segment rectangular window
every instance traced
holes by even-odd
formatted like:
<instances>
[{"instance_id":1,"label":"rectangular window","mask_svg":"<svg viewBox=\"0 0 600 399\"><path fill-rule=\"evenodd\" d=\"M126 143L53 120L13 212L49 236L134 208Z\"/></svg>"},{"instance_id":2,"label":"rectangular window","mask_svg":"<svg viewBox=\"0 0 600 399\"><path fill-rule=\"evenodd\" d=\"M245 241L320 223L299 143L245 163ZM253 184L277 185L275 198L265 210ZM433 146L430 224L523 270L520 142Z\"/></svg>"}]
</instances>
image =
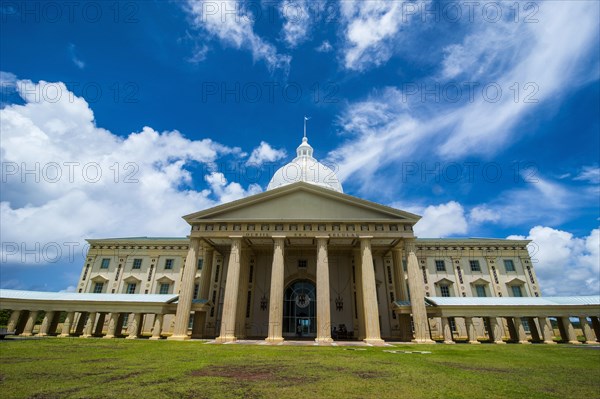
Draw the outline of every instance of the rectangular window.
<instances>
[{"instance_id":1,"label":"rectangular window","mask_svg":"<svg viewBox=\"0 0 600 399\"><path fill-rule=\"evenodd\" d=\"M523 296L521 286L512 286L511 289L512 289L513 297L521 297Z\"/></svg>"},{"instance_id":2,"label":"rectangular window","mask_svg":"<svg viewBox=\"0 0 600 399\"><path fill-rule=\"evenodd\" d=\"M531 332L529 322L527 318L521 318L521 322L523 326L525 333L530 334Z\"/></svg>"},{"instance_id":3,"label":"rectangular window","mask_svg":"<svg viewBox=\"0 0 600 399\"><path fill-rule=\"evenodd\" d=\"M454 317L449 317L448 319L450 326L452 332L457 332L456 324L455 319Z\"/></svg>"},{"instance_id":4,"label":"rectangular window","mask_svg":"<svg viewBox=\"0 0 600 399\"><path fill-rule=\"evenodd\" d=\"M450 297L450 289L448 285L440 285L440 290L442 298L443 297Z\"/></svg>"},{"instance_id":5,"label":"rectangular window","mask_svg":"<svg viewBox=\"0 0 600 399\"><path fill-rule=\"evenodd\" d=\"M481 269L480 264L478 260L470 260L469 262L471 269L471 271L480 272L481 272Z\"/></svg>"},{"instance_id":6,"label":"rectangular window","mask_svg":"<svg viewBox=\"0 0 600 399\"><path fill-rule=\"evenodd\" d=\"M161 283L160 285L159 294L169 294L169 292L170 284L166 283Z\"/></svg>"},{"instance_id":7,"label":"rectangular window","mask_svg":"<svg viewBox=\"0 0 600 399\"><path fill-rule=\"evenodd\" d=\"M436 260L435 263L436 267L436 271L441 272L445 272L446 270L445 265L445 261L443 260Z\"/></svg>"},{"instance_id":8,"label":"rectangular window","mask_svg":"<svg viewBox=\"0 0 600 399\"><path fill-rule=\"evenodd\" d=\"M173 268L174 259L166 259L164 269L167 270L172 270Z\"/></svg>"},{"instance_id":9,"label":"rectangular window","mask_svg":"<svg viewBox=\"0 0 600 399\"><path fill-rule=\"evenodd\" d=\"M103 258L101 262L101 269L107 269L109 268L110 260L109 258Z\"/></svg>"},{"instance_id":10,"label":"rectangular window","mask_svg":"<svg viewBox=\"0 0 600 399\"><path fill-rule=\"evenodd\" d=\"M195 284L194 287L193 299L198 299L199 291L199 284Z\"/></svg>"},{"instance_id":11,"label":"rectangular window","mask_svg":"<svg viewBox=\"0 0 600 399\"><path fill-rule=\"evenodd\" d=\"M141 269L142 261L143 260L139 258L135 258L133 262L133 266L132 269Z\"/></svg>"},{"instance_id":12,"label":"rectangular window","mask_svg":"<svg viewBox=\"0 0 600 399\"><path fill-rule=\"evenodd\" d=\"M96 283L95 283L93 291L95 293L102 293L103 289L104 282L98 282Z\"/></svg>"},{"instance_id":13,"label":"rectangular window","mask_svg":"<svg viewBox=\"0 0 600 399\"><path fill-rule=\"evenodd\" d=\"M475 288L476 288L476 292L478 297L485 297L487 296L486 293L485 285L476 285Z\"/></svg>"},{"instance_id":14,"label":"rectangular window","mask_svg":"<svg viewBox=\"0 0 600 399\"><path fill-rule=\"evenodd\" d=\"M515 270L515 268L513 260L508 259L504 259L504 264L506 272L514 272Z\"/></svg>"},{"instance_id":15,"label":"rectangular window","mask_svg":"<svg viewBox=\"0 0 600 399\"><path fill-rule=\"evenodd\" d=\"M198 258L197 269L197 270L201 271L203 267L203 260L201 257L199 260Z\"/></svg>"},{"instance_id":16,"label":"rectangular window","mask_svg":"<svg viewBox=\"0 0 600 399\"><path fill-rule=\"evenodd\" d=\"M301 268L306 268L307 266L307 260L303 259L299 260L298 261L298 267Z\"/></svg>"},{"instance_id":17,"label":"rectangular window","mask_svg":"<svg viewBox=\"0 0 600 399\"><path fill-rule=\"evenodd\" d=\"M129 294L135 294L136 287L136 283L129 283L127 284L126 293Z\"/></svg>"}]
</instances>

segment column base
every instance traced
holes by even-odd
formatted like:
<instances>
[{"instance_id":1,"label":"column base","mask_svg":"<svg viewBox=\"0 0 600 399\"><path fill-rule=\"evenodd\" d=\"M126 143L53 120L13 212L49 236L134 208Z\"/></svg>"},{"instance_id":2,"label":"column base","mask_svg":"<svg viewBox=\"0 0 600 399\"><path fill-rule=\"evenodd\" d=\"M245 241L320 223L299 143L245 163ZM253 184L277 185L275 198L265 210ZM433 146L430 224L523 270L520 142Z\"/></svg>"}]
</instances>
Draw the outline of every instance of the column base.
<instances>
[{"instance_id":1,"label":"column base","mask_svg":"<svg viewBox=\"0 0 600 399\"><path fill-rule=\"evenodd\" d=\"M530 343L527 339L527 341L518 341L519 344L531 344L531 341Z\"/></svg>"},{"instance_id":2,"label":"column base","mask_svg":"<svg viewBox=\"0 0 600 399\"><path fill-rule=\"evenodd\" d=\"M237 338L234 336L220 336L215 339L216 344L217 343L228 343L237 341Z\"/></svg>"},{"instance_id":3,"label":"column base","mask_svg":"<svg viewBox=\"0 0 600 399\"><path fill-rule=\"evenodd\" d=\"M548 341L543 341L544 344L551 344L549 345L558 344L555 341L551 340L546 340Z\"/></svg>"},{"instance_id":4,"label":"column base","mask_svg":"<svg viewBox=\"0 0 600 399\"><path fill-rule=\"evenodd\" d=\"M507 343L503 341L493 341L494 344L500 345L504 345Z\"/></svg>"},{"instance_id":5,"label":"column base","mask_svg":"<svg viewBox=\"0 0 600 399\"><path fill-rule=\"evenodd\" d=\"M582 343L579 341L568 341L569 344L575 345L579 345Z\"/></svg>"},{"instance_id":6,"label":"column base","mask_svg":"<svg viewBox=\"0 0 600 399\"><path fill-rule=\"evenodd\" d=\"M178 341L190 340L189 339L191 338L187 335L174 335L167 337L167 340Z\"/></svg>"},{"instance_id":7,"label":"column base","mask_svg":"<svg viewBox=\"0 0 600 399\"><path fill-rule=\"evenodd\" d=\"M280 337L276 337L272 338L266 338L265 341L266 342L269 344L279 344L283 342L284 340L284 338Z\"/></svg>"},{"instance_id":8,"label":"column base","mask_svg":"<svg viewBox=\"0 0 600 399\"><path fill-rule=\"evenodd\" d=\"M364 339L363 342L375 346L381 346L385 345L385 341L381 339Z\"/></svg>"},{"instance_id":9,"label":"column base","mask_svg":"<svg viewBox=\"0 0 600 399\"><path fill-rule=\"evenodd\" d=\"M45 333L44 333L39 333L38 332L37 337L44 337L49 335Z\"/></svg>"},{"instance_id":10,"label":"column base","mask_svg":"<svg viewBox=\"0 0 600 399\"><path fill-rule=\"evenodd\" d=\"M29 337L33 335L32 333L21 333L20 336L23 337Z\"/></svg>"},{"instance_id":11,"label":"column base","mask_svg":"<svg viewBox=\"0 0 600 399\"><path fill-rule=\"evenodd\" d=\"M334 342L332 338L330 337L319 337L321 338L316 338L315 341L318 344L330 344Z\"/></svg>"},{"instance_id":12,"label":"column base","mask_svg":"<svg viewBox=\"0 0 600 399\"><path fill-rule=\"evenodd\" d=\"M477 341L470 341L467 343L474 345L481 344L481 342Z\"/></svg>"},{"instance_id":13,"label":"column base","mask_svg":"<svg viewBox=\"0 0 600 399\"><path fill-rule=\"evenodd\" d=\"M453 341L443 341L443 344L457 344Z\"/></svg>"},{"instance_id":14,"label":"column base","mask_svg":"<svg viewBox=\"0 0 600 399\"><path fill-rule=\"evenodd\" d=\"M126 339L132 340L134 339L138 339L138 336L127 336Z\"/></svg>"},{"instance_id":15,"label":"column base","mask_svg":"<svg viewBox=\"0 0 600 399\"><path fill-rule=\"evenodd\" d=\"M115 335L107 335L109 334L105 335L101 338L104 339L111 339L115 338Z\"/></svg>"},{"instance_id":16,"label":"column base","mask_svg":"<svg viewBox=\"0 0 600 399\"><path fill-rule=\"evenodd\" d=\"M63 338L70 337L70 334L61 334L57 336Z\"/></svg>"},{"instance_id":17,"label":"column base","mask_svg":"<svg viewBox=\"0 0 600 399\"><path fill-rule=\"evenodd\" d=\"M150 340L158 340L162 338L159 336L153 336L148 339Z\"/></svg>"},{"instance_id":18,"label":"column base","mask_svg":"<svg viewBox=\"0 0 600 399\"><path fill-rule=\"evenodd\" d=\"M414 339L410 341L413 343L420 344L435 344L436 342L430 339Z\"/></svg>"},{"instance_id":19,"label":"column base","mask_svg":"<svg viewBox=\"0 0 600 399\"><path fill-rule=\"evenodd\" d=\"M80 338L90 338L93 336L91 335L81 335Z\"/></svg>"}]
</instances>

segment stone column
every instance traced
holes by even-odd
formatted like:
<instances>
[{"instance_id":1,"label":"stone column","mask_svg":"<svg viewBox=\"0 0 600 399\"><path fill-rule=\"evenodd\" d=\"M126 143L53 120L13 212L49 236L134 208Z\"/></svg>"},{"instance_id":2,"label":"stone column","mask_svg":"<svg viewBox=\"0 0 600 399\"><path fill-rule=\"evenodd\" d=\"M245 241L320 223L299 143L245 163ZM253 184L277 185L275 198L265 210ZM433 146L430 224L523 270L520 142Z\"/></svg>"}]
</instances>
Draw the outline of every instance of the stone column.
<instances>
[{"instance_id":1,"label":"stone column","mask_svg":"<svg viewBox=\"0 0 600 399\"><path fill-rule=\"evenodd\" d=\"M37 309L36 311L30 311L28 317L25 327L23 331L20 335L23 336L32 336L33 334L33 328L34 328L38 313Z\"/></svg>"},{"instance_id":2,"label":"stone column","mask_svg":"<svg viewBox=\"0 0 600 399\"><path fill-rule=\"evenodd\" d=\"M383 345L384 343L380 336L379 313L376 292L374 267L371 248L371 236L361 236L360 241L362 258L361 261L362 287L365 327L365 335L364 342L374 345Z\"/></svg>"},{"instance_id":3,"label":"stone column","mask_svg":"<svg viewBox=\"0 0 600 399\"><path fill-rule=\"evenodd\" d=\"M470 344L480 344L480 343L477 339L475 328L472 317L464 317L464 320L467 332L468 342Z\"/></svg>"},{"instance_id":4,"label":"stone column","mask_svg":"<svg viewBox=\"0 0 600 399\"><path fill-rule=\"evenodd\" d=\"M204 249L203 267L200 278L198 296L199 299L208 299L210 288L210 281L211 279L214 251L211 247ZM204 329L206 322L206 311L202 311L200 312L195 312L194 315L192 338L205 338Z\"/></svg>"},{"instance_id":5,"label":"stone column","mask_svg":"<svg viewBox=\"0 0 600 399\"><path fill-rule=\"evenodd\" d=\"M444 344L455 344L452 333L451 328L451 326L447 317L441 317L441 321L442 329L444 340Z\"/></svg>"},{"instance_id":6,"label":"stone column","mask_svg":"<svg viewBox=\"0 0 600 399\"><path fill-rule=\"evenodd\" d=\"M600 342L600 318L598 317L591 317L592 325L592 327L594 331L598 342Z\"/></svg>"},{"instance_id":7,"label":"stone column","mask_svg":"<svg viewBox=\"0 0 600 399\"><path fill-rule=\"evenodd\" d=\"M571 322L568 316L564 316L566 317L561 317L557 318L560 327L562 325L561 333L562 341L566 341L570 344L581 344L578 340Z\"/></svg>"},{"instance_id":8,"label":"stone column","mask_svg":"<svg viewBox=\"0 0 600 399\"><path fill-rule=\"evenodd\" d=\"M317 336L315 340L318 343L329 343L333 342L331 335L331 314L329 273L328 254L328 236L317 236L317 254L316 277L317 316Z\"/></svg>"},{"instance_id":9,"label":"stone column","mask_svg":"<svg viewBox=\"0 0 600 399\"><path fill-rule=\"evenodd\" d=\"M115 338L117 332L116 330L117 326L119 323L120 313L111 312L108 326L107 333L103 338L109 339L111 338Z\"/></svg>"},{"instance_id":10,"label":"stone column","mask_svg":"<svg viewBox=\"0 0 600 399\"><path fill-rule=\"evenodd\" d=\"M274 244L271 277L271 282L269 304L269 313L268 336L266 341L270 343L279 343L283 341L282 332L283 317L284 273L284 254L285 236L273 236Z\"/></svg>"},{"instance_id":11,"label":"stone column","mask_svg":"<svg viewBox=\"0 0 600 399\"><path fill-rule=\"evenodd\" d=\"M185 340L190 338L187 333L191 307L191 303L193 296L195 277L197 269L198 255L200 244L200 239L196 238L190 238L190 246L186 258L182 277L180 285L180 290L173 334L167 339L172 340Z\"/></svg>"},{"instance_id":12,"label":"stone column","mask_svg":"<svg viewBox=\"0 0 600 399\"><path fill-rule=\"evenodd\" d=\"M530 342L528 341L526 333L523 324L522 319L519 317L514 317L513 320L517 337L517 342L521 344L530 344Z\"/></svg>"},{"instance_id":13,"label":"stone column","mask_svg":"<svg viewBox=\"0 0 600 399\"><path fill-rule=\"evenodd\" d=\"M139 331L141 324L142 314L140 313L132 313L129 318L128 335L125 339L135 339L139 338Z\"/></svg>"},{"instance_id":14,"label":"stone column","mask_svg":"<svg viewBox=\"0 0 600 399\"><path fill-rule=\"evenodd\" d=\"M585 341L585 343L592 343L596 341L596 336L590 325L587 320L587 316L580 316L579 318L581 326Z\"/></svg>"},{"instance_id":15,"label":"stone column","mask_svg":"<svg viewBox=\"0 0 600 399\"><path fill-rule=\"evenodd\" d=\"M506 344L503 340L503 332L502 322L501 318L493 317L489 317L489 324L490 328L489 332L490 336L490 341L496 344Z\"/></svg>"},{"instance_id":16,"label":"stone column","mask_svg":"<svg viewBox=\"0 0 600 399\"><path fill-rule=\"evenodd\" d=\"M37 335L41 337L42 336L47 336L54 318L55 312L53 311L47 311L44 316L39 332Z\"/></svg>"},{"instance_id":17,"label":"stone column","mask_svg":"<svg viewBox=\"0 0 600 399\"><path fill-rule=\"evenodd\" d=\"M87 320L84 327L83 334L79 337L84 338L91 338L94 331L94 329L96 318L96 312L90 312L88 315Z\"/></svg>"},{"instance_id":18,"label":"stone column","mask_svg":"<svg viewBox=\"0 0 600 399\"><path fill-rule=\"evenodd\" d=\"M96 327L94 331L93 335L98 337L102 336L102 332L105 321L106 315L106 313L102 312L98 314L98 319L96 323Z\"/></svg>"},{"instance_id":19,"label":"stone column","mask_svg":"<svg viewBox=\"0 0 600 399\"><path fill-rule=\"evenodd\" d=\"M357 338L362 341L365 337L364 302L364 297L362 291L362 261L360 249L356 249L358 250L353 250L354 264L356 277L355 275L356 286L358 325L358 329Z\"/></svg>"},{"instance_id":20,"label":"stone column","mask_svg":"<svg viewBox=\"0 0 600 399\"><path fill-rule=\"evenodd\" d=\"M7 324L7 331L13 333L16 329L16 327L18 323L20 315L21 315L21 311L17 310L13 310L15 311L12 311L11 315Z\"/></svg>"},{"instance_id":21,"label":"stone column","mask_svg":"<svg viewBox=\"0 0 600 399\"><path fill-rule=\"evenodd\" d=\"M392 251L393 265L395 273L395 279L396 285L395 294L396 300L403 301L409 301L407 290L406 288L405 275L402 262L402 248L393 248Z\"/></svg>"},{"instance_id":22,"label":"stone column","mask_svg":"<svg viewBox=\"0 0 600 399\"><path fill-rule=\"evenodd\" d=\"M557 343L553 340L554 336L554 333L549 319L545 317L538 317L538 320L540 327L541 338L545 344L555 344Z\"/></svg>"},{"instance_id":23,"label":"stone column","mask_svg":"<svg viewBox=\"0 0 600 399\"><path fill-rule=\"evenodd\" d=\"M538 343L542 341L540 337L540 335L536 322L535 318L531 317L527 318L530 330L532 342L534 342Z\"/></svg>"},{"instance_id":24,"label":"stone column","mask_svg":"<svg viewBox=\"0 0 600 399\"><path fill-rule=\"evenodd\" d=\"M163 314L155 314L155 316L153 328L152 335L149 340L159 340L161 337L162 328L164 316Z\"/></svg>"},{"instance_id":25,"label":"stone column","mask_svg":"<svg viewBox=\"0 0 600 399\"><path fill-rule=\"evenodd\" d=\"M227 280L226 280L224 301L222 313L222 318L220 332L220 336L215 340L220 343L231 342L236 340L235 332L237 304L238 300L240 272L242 236L231 236L231 246L228 264Z\"/></svg>"},{"instance_id":26,"label":"stone column","mask_svg":"<svg viewBox=\"0 0 600 399\"><path fill-rule=\"evenodd\" d=\"M60 337L68 337L70 336L70 332L71 326L74 320L75 314L75 312L67 312L65 320L64 320L61 332Z\"/></svg>"},{"instance_id":27,"label":"stone column","mask_svg":"<svg viewBox=\"0 0 600 399\"><path fill-rule=\"evenodd\" d=\"M428 332L429 326L424 299L425 295L422 273L419 267L418 261L415 254L413 244L408 244L407 249L408 253L407 266L408 281L409 287L411 307L414 327L415 332L413 342L418 343L435 343L430 338Z\"/></svg>"}]
</instances>

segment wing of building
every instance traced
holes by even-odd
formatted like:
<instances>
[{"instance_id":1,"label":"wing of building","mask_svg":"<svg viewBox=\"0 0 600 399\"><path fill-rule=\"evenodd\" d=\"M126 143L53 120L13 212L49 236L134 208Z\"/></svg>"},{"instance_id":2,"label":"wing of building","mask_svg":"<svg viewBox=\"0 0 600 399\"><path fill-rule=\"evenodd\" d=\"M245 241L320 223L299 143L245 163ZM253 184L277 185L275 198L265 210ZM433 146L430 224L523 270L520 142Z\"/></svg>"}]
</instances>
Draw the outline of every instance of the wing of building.
<instances>
[{"instance_id":1,"label":"wing of building","mask_svg":"<svg viewBox=\"0 0 600 399\"><path fill-rule=\"evenodd\" d=\"M388 340L427 343L436 340L451 343L460 338L476 344L479 340L553 343L555 326L563 340L575 343L578 339L570 318L578 316L581 332L588 343L600 336L600 297L543 298L527 248L529 241L479 238L449 239L416 238L413 229L420 216L342 193L343 189L334 171L313 158L313 150L305 137L297 150L297 157L275 173L265 192L184 216L190 227L189 236L176 238L141 237L88 240L90 246L77 287L78 293L64 294L0 290L0 308L14 310L7 329L20 335L51 334L112 337L126 335L132 339L146 334L155 340L166 336L172 339L211 338L223 343L250 337L277 344L287 339L310 339L322 344L337 340L361 340L374 346Z\"/></svg>"}]
</instances>

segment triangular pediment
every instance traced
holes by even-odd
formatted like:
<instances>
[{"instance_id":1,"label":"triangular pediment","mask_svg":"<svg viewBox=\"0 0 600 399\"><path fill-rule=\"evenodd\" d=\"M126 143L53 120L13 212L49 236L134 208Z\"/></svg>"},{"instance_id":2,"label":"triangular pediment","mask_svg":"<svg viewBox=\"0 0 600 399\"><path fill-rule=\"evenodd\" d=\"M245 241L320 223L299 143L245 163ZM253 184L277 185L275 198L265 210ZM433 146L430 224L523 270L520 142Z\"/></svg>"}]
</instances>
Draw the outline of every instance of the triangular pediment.
<instances>
[{"instance_id":1,"label":"triangular pediment","mask_svg":"<svg viewBox=\"0 0 600 399\"><path fill-rule=\"evenodd\" d=\"M186 216L183 218L189 223L211 220L233 221L256 220L273 220L277 221L288 220L308 221L313 220L326 221L361 221L394 220L414 224L419 220L420 216L324 188L303 182L299 182L290 185L271 190Z\"/></svg>"}]
</instances>

